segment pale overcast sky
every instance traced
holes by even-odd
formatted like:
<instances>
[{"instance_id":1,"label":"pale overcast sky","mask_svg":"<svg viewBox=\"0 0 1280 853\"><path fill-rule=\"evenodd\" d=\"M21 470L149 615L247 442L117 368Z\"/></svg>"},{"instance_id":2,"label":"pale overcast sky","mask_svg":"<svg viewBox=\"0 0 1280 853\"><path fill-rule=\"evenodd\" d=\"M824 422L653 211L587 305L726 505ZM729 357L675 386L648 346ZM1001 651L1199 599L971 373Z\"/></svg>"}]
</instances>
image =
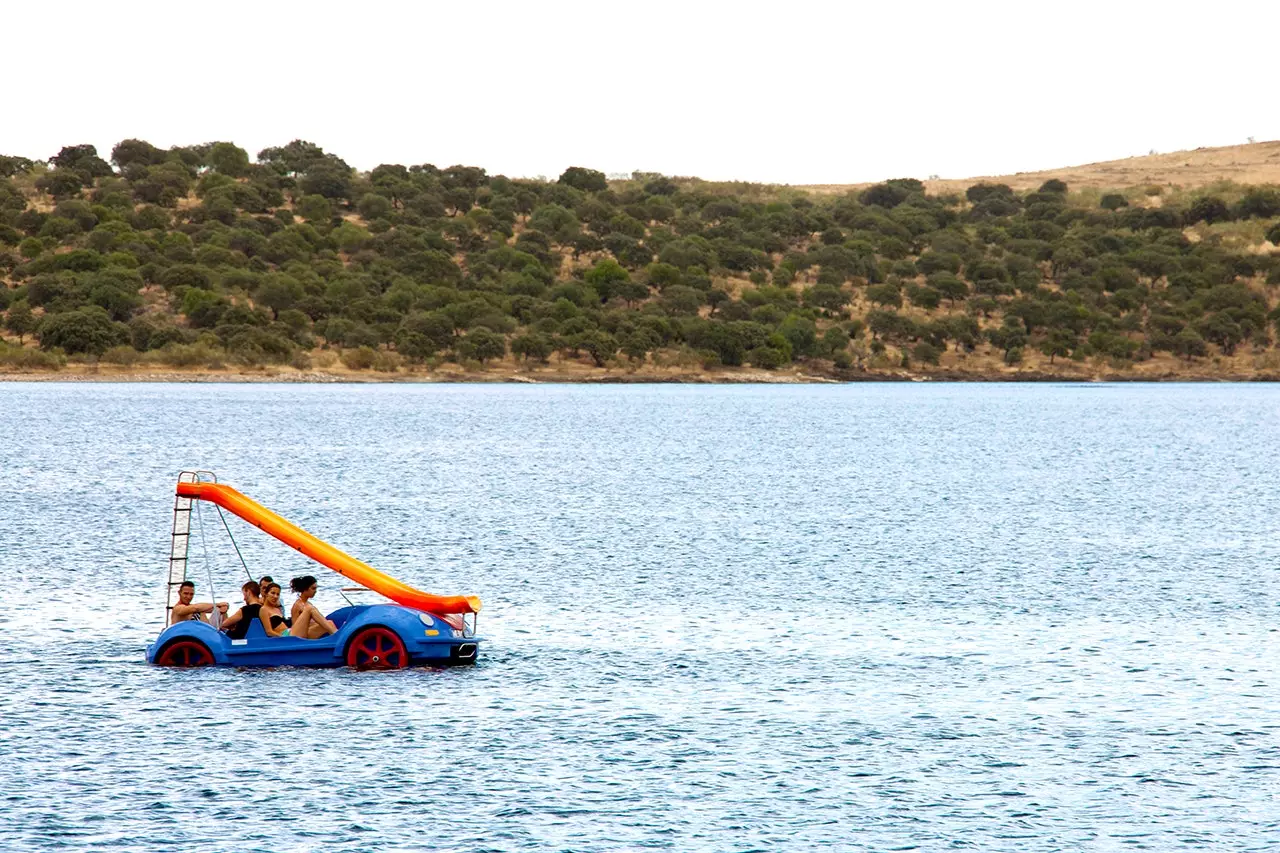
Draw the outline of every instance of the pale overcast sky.
<instances>
[{"instance_id":1,"label":"pale overcast sky","mask_svg":"<svg viewBox=\"0 0 1280 853\"><path fill-rule=\"evenodd\" d=\"M0 152L47 158L65 144L94 143L105 157L121 138L137 137L166 146L226 139L250 150L307 138L364 170L383 162L477 165L510 176L556 176L567 166L799 184L860 182L898 176L966 177L1055 167L1162 151L1280 138L1274 35L1280 22L1280 2L1141 0L886 2L541 2L241 2L7 2L3 3L4 58L10 96L0 121Z\"/></svg>"}]
</instances>

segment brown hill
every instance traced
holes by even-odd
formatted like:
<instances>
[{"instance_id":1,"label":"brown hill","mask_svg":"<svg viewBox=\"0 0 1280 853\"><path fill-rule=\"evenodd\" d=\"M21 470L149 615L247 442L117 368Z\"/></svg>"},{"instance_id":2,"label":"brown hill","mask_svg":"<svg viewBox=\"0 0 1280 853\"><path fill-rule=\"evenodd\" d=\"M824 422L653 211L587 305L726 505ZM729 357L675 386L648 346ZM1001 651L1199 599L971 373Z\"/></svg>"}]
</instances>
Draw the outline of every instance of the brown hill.
<instances>
[{"instance_id":1,"label":"brown hill","mask_svg":"<svg viewBox=\"0 0 1280 853\"><path fill-rule=\"evenodd\" d=\"M1266 141L1249 144L1156 154L1062 168L1000 176L982 176L963 179L932 179L924 181L930 193L961 192L978 182L1004 183L1019 191L1035 189L1052 177L1068 182L1072 189L1118 189L1148 185L1160 185L1187 189L1227 181L1243 184L1280 183L1280 141ZM818 192L839 193L869 185L811 185L803 188Z\"/></svg>"}]
</instances>

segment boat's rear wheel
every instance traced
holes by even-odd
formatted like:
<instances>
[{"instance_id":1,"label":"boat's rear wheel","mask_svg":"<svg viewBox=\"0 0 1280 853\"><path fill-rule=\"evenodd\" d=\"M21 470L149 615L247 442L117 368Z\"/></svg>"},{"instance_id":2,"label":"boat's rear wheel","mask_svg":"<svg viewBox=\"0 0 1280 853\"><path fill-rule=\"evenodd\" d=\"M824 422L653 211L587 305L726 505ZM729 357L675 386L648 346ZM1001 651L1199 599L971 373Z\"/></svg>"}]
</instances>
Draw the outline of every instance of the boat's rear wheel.
<instances>
[{"instance_id":1,"label":"boat's rear wheel","mask_svg":"<svg viewBox=\"0 0 1280 853\"><path fill-rule=\"evenodd\" d=\"M409 655L403 642L395 632L383 627L375 626L363 629L354 636L347 650L347 665L358 670L379 669L397 669L406 667L409 662Z\"/></svg>"},{"instance_id":2,"label":"boat's rear wheel","mask_svg":"<svg viewBox=\"0 0 1280 853\"><path fill-rule=\"evenodd\" d=\"M214 665L215 660L211 650L201 642L194 640L178 640L166 646L156 658L156 664L161 666L186 667L197 667Z\"/></svg>"}]
</instances>

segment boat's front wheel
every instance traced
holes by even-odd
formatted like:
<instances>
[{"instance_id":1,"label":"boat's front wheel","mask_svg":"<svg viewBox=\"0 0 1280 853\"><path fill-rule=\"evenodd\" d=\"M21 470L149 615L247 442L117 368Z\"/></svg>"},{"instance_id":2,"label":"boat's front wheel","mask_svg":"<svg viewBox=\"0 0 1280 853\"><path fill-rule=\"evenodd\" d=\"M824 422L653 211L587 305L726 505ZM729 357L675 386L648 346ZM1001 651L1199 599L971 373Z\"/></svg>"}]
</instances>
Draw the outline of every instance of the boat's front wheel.
<instances>
[{"instance_id":1,"label":"boat's front wheel","mask_svg":"<svg viewBox=\"0 0 1280 853\"><path fill-rule=\"evenodd\" d=\"M347 650L347 665L358 670L379 669L397 669L406 667L409 662L409 655L403 642L396 633L386 628L374 626L360 630L353 638Z\"/></svg>"},{"instance_id":2,"label":"boat's front wheel","mask_svg":"<svg viewBox=\"0 0 1280 853\"><path fill-rule=\"evenodd\" d=\"M211 650L201 642L194 640L178 640L166 646L156 658L156 664L162 666L185 667L197 667L214 665L215 660Z\"/></svg>"}]
</instances>

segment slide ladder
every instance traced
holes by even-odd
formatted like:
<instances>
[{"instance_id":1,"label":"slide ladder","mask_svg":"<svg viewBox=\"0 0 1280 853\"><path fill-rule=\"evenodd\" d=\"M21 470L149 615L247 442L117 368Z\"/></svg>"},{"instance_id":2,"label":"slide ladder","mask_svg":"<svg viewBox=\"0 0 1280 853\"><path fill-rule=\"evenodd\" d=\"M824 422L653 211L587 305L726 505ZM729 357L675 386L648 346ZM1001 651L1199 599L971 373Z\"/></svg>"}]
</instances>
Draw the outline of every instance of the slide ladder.
<instances>
[{"instance_id":1,"label":"slide ladder","mask_svg":"<svg viewBox=\"0 0 1280 853\"><path fill-rule=\"evenodd\" d=\"M179 495L175 496L166 596L165 625L169 625L177 591L181 584L186 580L189 548L191 513L193 505L192 498ZM179 483L191 483L197 481L197 474L193 472L183 472L179 478Z\"/></svg>"}]
</instances>

